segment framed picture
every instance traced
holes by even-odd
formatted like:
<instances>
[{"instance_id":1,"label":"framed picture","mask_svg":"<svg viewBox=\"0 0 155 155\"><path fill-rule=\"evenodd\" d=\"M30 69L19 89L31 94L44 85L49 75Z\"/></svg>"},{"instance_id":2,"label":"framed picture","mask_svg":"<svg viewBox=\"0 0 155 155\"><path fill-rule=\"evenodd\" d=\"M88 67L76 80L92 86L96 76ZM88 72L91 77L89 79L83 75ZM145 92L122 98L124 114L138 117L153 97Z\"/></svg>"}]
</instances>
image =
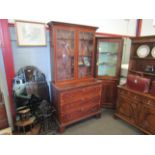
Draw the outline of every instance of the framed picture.
<instances>
[{"instance_id":1,"label":"framed picture","mask_svg":"<svg viewBox=\"0 0 155 155\"><path fill-rule=\"evenodd\" d=\"M19 46L46 46L46 37L45 24L43 23L32 22L22 21L16 20L15 23L16 27L17 41Z\"/></svg>"}]
</instances>

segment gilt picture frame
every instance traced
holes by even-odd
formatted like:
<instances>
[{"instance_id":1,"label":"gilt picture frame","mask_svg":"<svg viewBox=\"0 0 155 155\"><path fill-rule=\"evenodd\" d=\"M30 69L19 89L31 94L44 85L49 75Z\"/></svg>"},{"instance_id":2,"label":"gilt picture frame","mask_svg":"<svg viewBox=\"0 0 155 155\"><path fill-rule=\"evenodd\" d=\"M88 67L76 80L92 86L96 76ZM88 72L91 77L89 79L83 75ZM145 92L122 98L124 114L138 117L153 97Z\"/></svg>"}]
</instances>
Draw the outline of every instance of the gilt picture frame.
<instances>
[{"instance_id":1,"label":"gilt picture frame","mask_svg":"<svg viewBox=\"0 0 155 155\"><path fill-rule=\"evenodd\" d=\"M16 30L17 42L18 46L46 46L46 35L45 24L43 23L34 22L24 21L16 20L15 23Z\"/></svg>"}]
</instances>

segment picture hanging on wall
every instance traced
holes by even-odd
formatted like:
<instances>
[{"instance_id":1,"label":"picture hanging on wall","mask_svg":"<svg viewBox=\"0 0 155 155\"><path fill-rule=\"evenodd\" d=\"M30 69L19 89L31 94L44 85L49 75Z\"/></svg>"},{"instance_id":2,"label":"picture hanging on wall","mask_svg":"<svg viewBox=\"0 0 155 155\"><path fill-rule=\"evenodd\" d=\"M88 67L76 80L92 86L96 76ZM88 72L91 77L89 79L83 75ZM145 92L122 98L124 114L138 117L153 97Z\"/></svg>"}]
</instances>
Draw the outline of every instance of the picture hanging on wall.
<instances>
[{"instance_id":1,"label":"picture hanging on wall","mask_svg":"<svg viewBox=\"0 0 155 155\"><path fill-rule=\"evenodd\" d=\"M16 20L15 23L16 27L17 41L19 46L46 46L46 37L45 24L43 23L32 22L22 21Z\"/></svg>"}]
</instances>

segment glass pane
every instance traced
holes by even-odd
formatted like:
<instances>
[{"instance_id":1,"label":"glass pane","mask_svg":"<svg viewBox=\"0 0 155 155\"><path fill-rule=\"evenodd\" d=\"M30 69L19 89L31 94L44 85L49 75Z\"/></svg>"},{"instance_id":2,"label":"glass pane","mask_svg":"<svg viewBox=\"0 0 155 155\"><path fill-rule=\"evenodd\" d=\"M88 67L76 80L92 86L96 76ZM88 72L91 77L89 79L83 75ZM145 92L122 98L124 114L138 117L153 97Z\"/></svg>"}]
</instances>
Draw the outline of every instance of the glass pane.
<instances>
[{"instance_id":1,"label":"glass pane","mask_svg":"<svg viewBox=\"0 0 155 155\"><path fill-rule=\"evenodd\" d=\"M119 44L115 42L99 42L98 47L98 59L97 63L98 67L98 76L115 76L116 72L117 62L117 53L119 46Z\"/></svg>"},{"instance_id":2,"label":"glass pane","mask_svg":"<svg viewBox=\"0 0 155 155\"><path fill-rule=\"evenodd\" d=\"M87 32L80 32L79 35L79 48L78 65L78 74L79 78L86 77L91 77L92 75L92 62L93 46L93 35L94 37L93 33Z\"/></svg>"},{"instance_id":3,"label":"glass pane","mask_svg":"<svg viewBox=\"0 0 155 155\"><path fill-rule=\"evenodd\" d=\"M57 30L57 78L59 81L62 80L70 80L74 78L74 31L64 30Z\"/></svg>"}]
</instances>

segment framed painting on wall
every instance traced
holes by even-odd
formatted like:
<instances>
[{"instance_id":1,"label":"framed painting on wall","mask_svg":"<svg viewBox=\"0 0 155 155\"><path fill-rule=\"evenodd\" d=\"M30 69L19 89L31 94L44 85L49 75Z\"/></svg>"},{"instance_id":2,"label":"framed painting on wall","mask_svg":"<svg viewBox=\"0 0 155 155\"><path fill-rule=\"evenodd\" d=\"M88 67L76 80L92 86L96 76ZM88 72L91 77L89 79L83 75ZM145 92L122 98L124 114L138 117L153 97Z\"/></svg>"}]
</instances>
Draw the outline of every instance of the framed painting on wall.
<instances>
[{"instance_id":1,"label":"framed painting on wall","mask_svg":"<svg viewBox=\"0 0 155 155\"><path fill-rule=\"evenodd\" d=\"M44 23L32 22L22 21L16 20L15 23L16 27L17 41L19 46L46 46L46 36L45 25Z\"/></svg>"}]
</instances>

